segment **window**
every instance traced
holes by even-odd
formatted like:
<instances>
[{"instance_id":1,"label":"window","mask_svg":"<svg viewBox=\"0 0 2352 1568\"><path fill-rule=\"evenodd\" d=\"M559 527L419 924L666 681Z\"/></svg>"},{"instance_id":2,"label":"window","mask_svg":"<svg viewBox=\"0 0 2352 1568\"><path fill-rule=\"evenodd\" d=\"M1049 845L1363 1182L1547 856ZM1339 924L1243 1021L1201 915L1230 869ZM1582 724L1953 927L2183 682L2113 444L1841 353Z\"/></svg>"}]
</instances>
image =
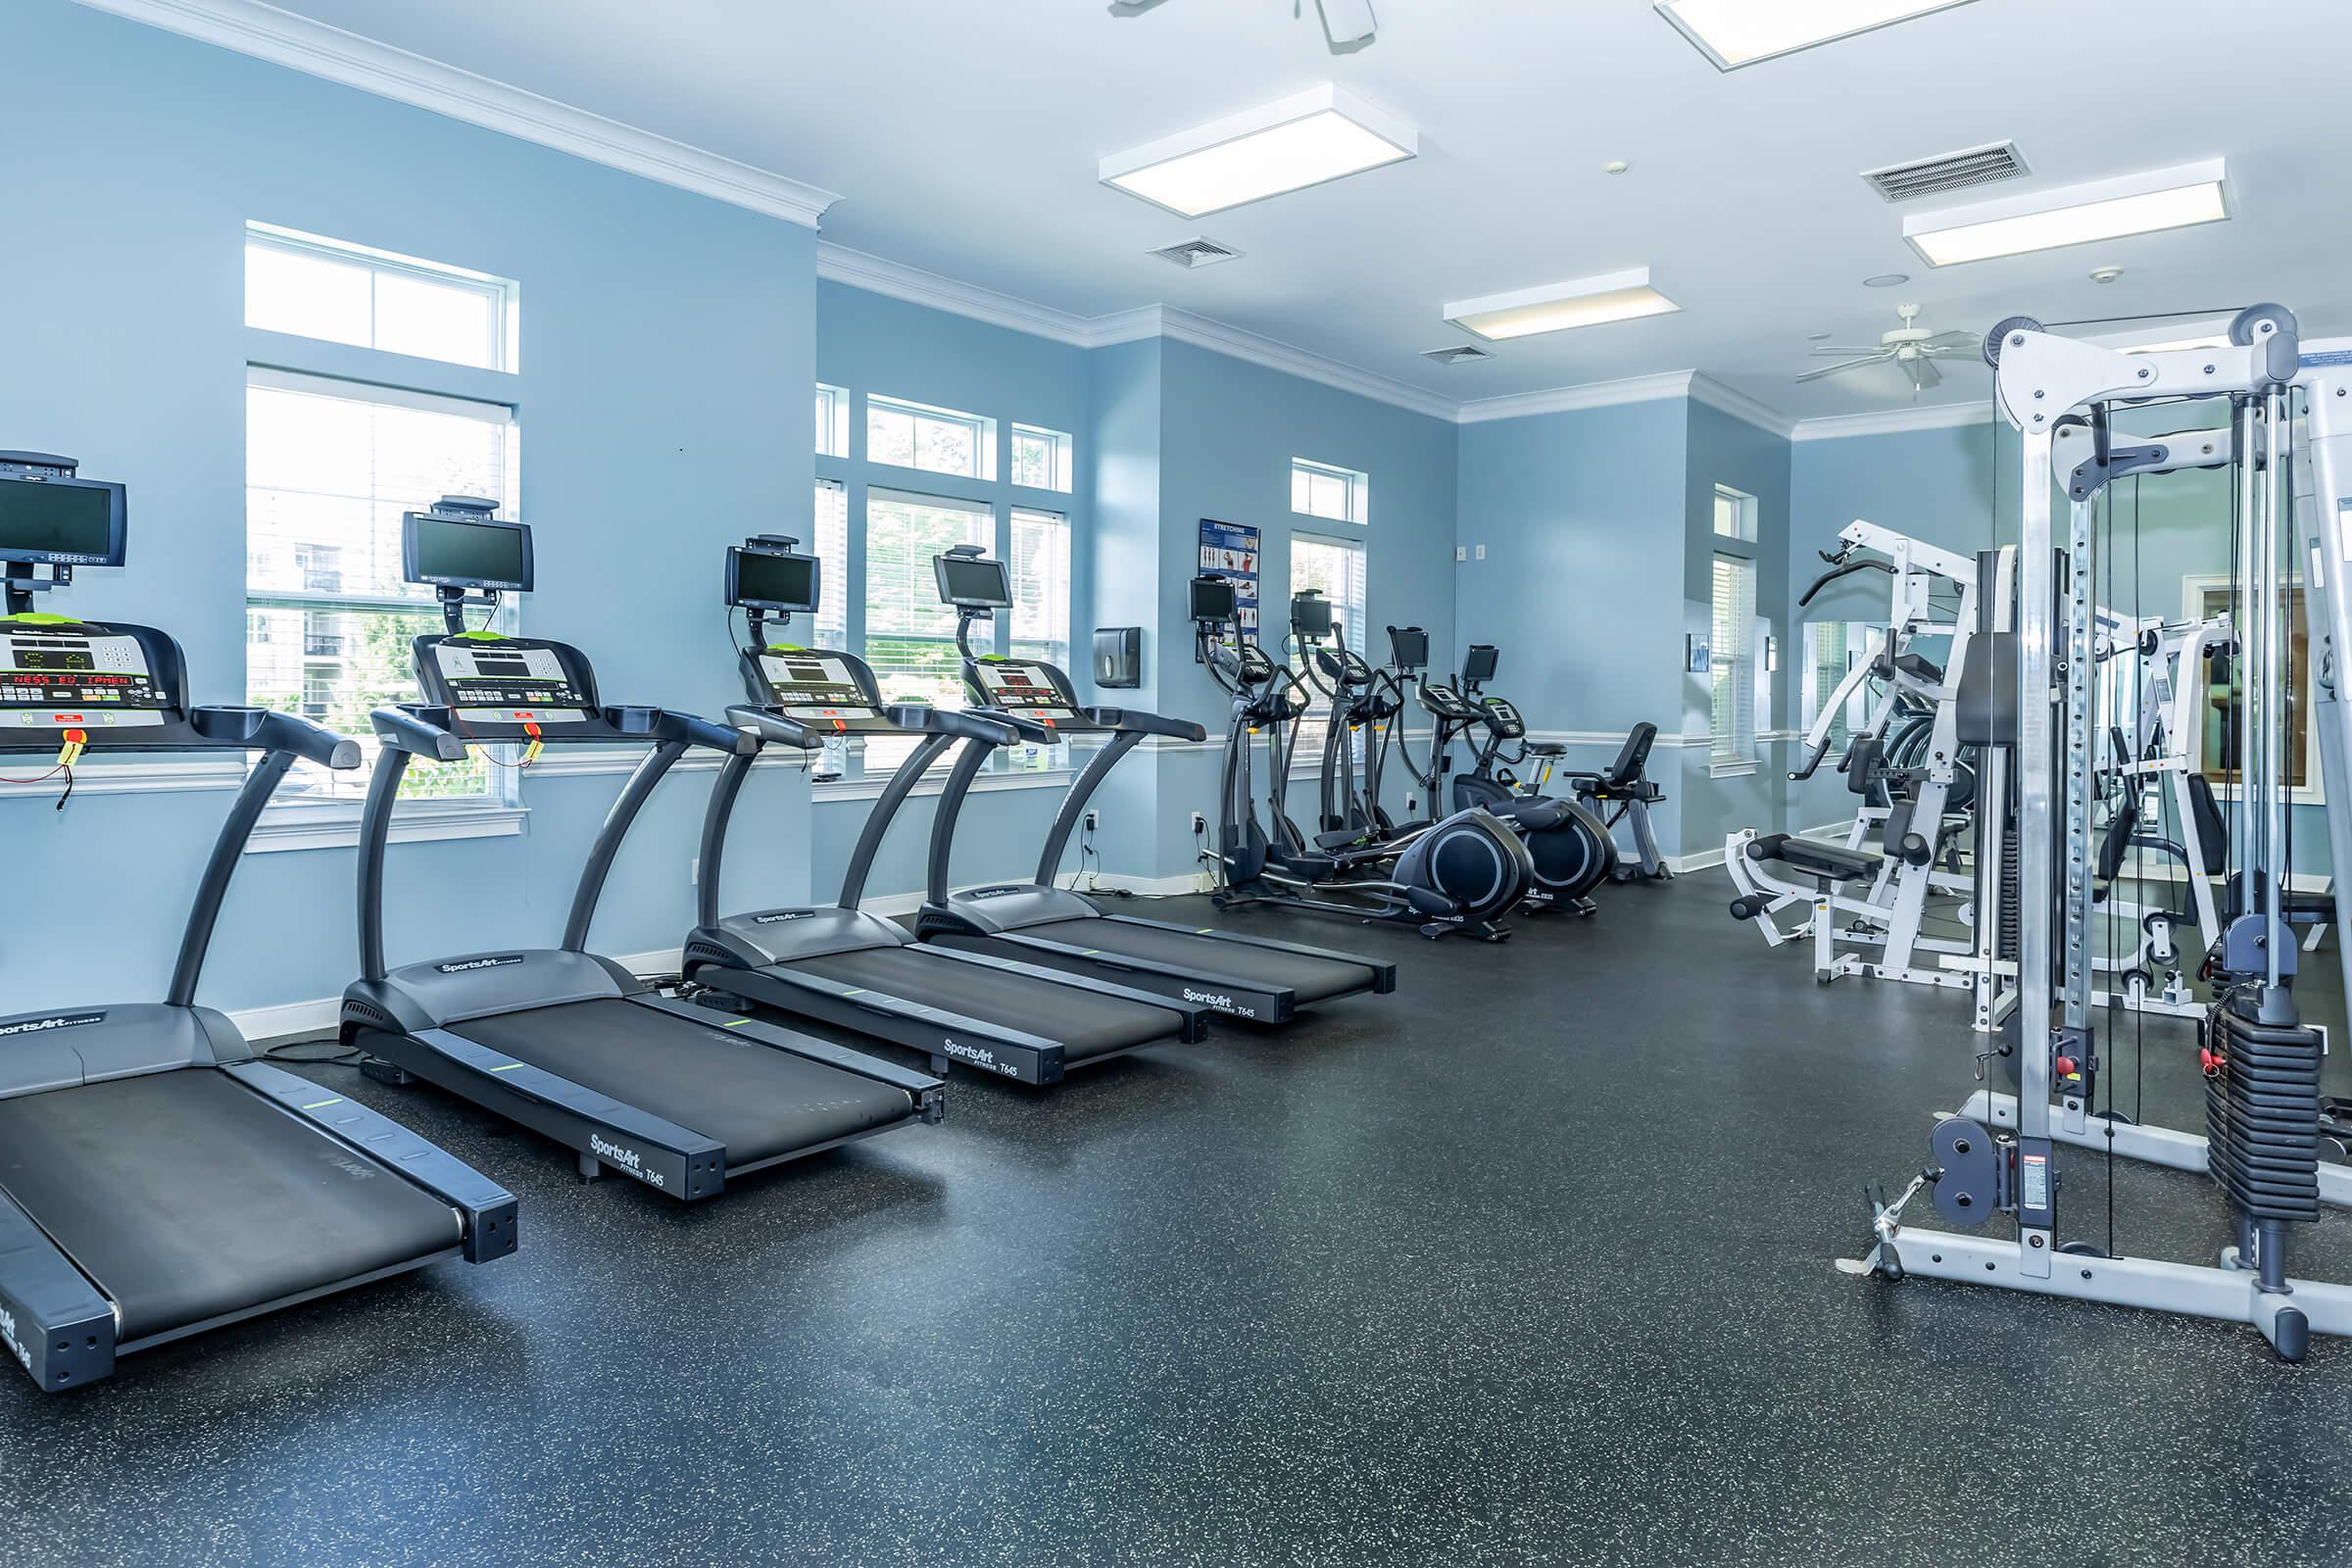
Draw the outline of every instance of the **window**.
<instances>
[{"instance_id":1,"label":"window","mask_svg":"<svg viewBox=\"0 0 2352 1568\"><path fill-rule=\"evenodd\" d=\"M1333 616L1350 650L1362 655L1365 648L1365 552L1360 545L1293 534L1290 545L1290 594L1309 588L1319 589L1331 604ZM1318 691L1308 710L1306 732L1318 735L1321 717L1329 711L1329 704ZM1283 618L1283 636L1288 637L1288 598L1275 612ZM1312 689L1313 681L1302 668L1300 673Z\"/></svg>"},{"instance_id":2,"label":"window","mask_svg":"<svg viewBox=\"0 0 2352 1568\"><path fill-rule=\"evenodd\" d=\"M1368 519L1368 476L1361 472L1300 459L1292 460L1292 511L1335 521L1365 523Z\"/></svg>"},{"instance_id":3,"label":"window","mask_svg":"<svg viewBox=\"0 0 2352 1568\"><path fill-rule=\"evenodd\" d=\"M247 326L492 370L517 369L516 285L489 275L258 223L247 225L245 249L246 293L245 318Z\"/></svg>"},{"instance_id":4,"label":"window","mask_svg":"<svg viewBox=\"0 0 2352 1568\"><path fill-rule=\"evenodd\" d=\"M995 515L989 505L878 489L868 491L864 589L864 653L886 701L924 701L946 710L964 707L964 690L956 641L956 612L939 602L933 559L957 545L974 544L994 551ZM915 746L911 739L873 737L867 740L866 771L870 775L895 767Z\"/></svg>"},{"instance_id":5,"label":"window","mask_svg":"<svg viewBox=\"0 0 2352 1568\"><path fill-rule=\"evenodd\" d=\"M1813 622L1808 628L1809 642L1805 709L1808 728L1819 719L1823 708L1848 674L1857 656L1868 647L1867 628L1837 621ZM1841 705L1832 721L1829 734L1831 756L1841 756L1852 734L1854 702ZM1857 640L1855 630L1862 630L1863 639Z\"/></svg>"},{"instance_id":6,"label":"window","mask_svg":"<svg viewBox=\"0 0 2352 1568\"><path fill-rule=\"evenodd\" d=\"M409 646L415 635L441 630L442 615L430 592L402 581L400 514L448 493L499 498L511 514L514 506L517 439L511 408L501 405L408 392L255 368L247 373L247 584L248 700L255 705L302 713L360 741L373 762L368 714L374 707L417 697ZM475 755L462 764L415 764L404 781L404 796L482 796L489 793L488 766ZM357 798L365 792L368 769L333 773L303 763L288 786L318 800Z\"/></svg>"},{"instance_id":7,"label":"window","mask_svg":"<svg viewBox=\"0 0 2352 1568\"><path fill-rule=\"evenodd\" d=\"M1755 767L1756 747L1754 656L1755 648L1754 563L1739 557L1718 554L1713 557L1711 645L1710 649L1711 764L1719 771L1732 772Z\"/></svg>"},{"instance_id":8,"label":"window","mask_svg":"<svg viewBox=\"0 0 2352 1568\"><path fill-rule=\"evenodd\" d=\"M996 479L996 421L991 418L887 398L867 397L867 461L982 480Z\"/></svg>"},{"instance_id":9,"label":"window","mask_svg":"<svg viewBox=\"0 0 2352 1568\"><path fill-rule=\"evenodd\" d=\"M1068 433L1017 424L1012 429L1011 458L1011 482L1017 485L1068 493L1072 488L1072 441Z\"/></svg>"},{"instance_id":10,"label":"window","mask_svg":"<svg viewBox=\"0 0 2352 1568\"><path fill-rule=\"evenodd\" d=\"M847 459L849 451L850 394L844 389L820 383L814 388L814 451L817 455Z\"/></svg>"},{"instance_id":11,"label":"window","mask_svg":"<svg viewBox=\"0 0 2352 1568\"><path fill-rule=\"evenodd\" d=\"M1718 484L1714 487L1713 508L1713 528L1716 535L1745 542L1754 542L1756 538L1756 501L1754 497Z\"/></svg>"},{"instance_id":12,"label":"window","mask_svg":"<svg viewBox=\"0 0 2352 1568\"><path fill-rule=\"evenodd\" d=\"M842 481L819 479L814 484L811 539L807 546L819 560L819 608L813 618L812 637L818 646L840 649L846 646L848 634L847 607L851 590L846 493Z\"/></svg>"},{"instance_id":13,"label":"window","mask_svg":"<svg viewBox=\"0 0 2352 1568\"><path fill-rule=\"evenodd\" d=\"M1067 669L1069 659L1069 611L1071 596L1069 519L1060 514L1014 507L1010 514L1010 553L1007 559L1014 606L1010 617L1008 653Z\"/></svg>"}]
</instances>

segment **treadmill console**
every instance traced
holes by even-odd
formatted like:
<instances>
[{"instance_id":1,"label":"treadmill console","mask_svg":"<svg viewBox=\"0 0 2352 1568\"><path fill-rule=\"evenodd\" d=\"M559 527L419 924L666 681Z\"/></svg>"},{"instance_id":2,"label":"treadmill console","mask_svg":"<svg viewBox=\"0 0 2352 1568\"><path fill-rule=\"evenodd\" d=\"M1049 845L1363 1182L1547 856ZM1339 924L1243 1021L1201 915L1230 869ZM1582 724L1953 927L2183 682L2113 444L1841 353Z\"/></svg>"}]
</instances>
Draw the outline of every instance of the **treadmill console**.
<instances>
[{"instance_id":1,"label":"treadmill console","mask_svg":"<svg viewBox=\"0 0 2352 1568\"><path fill-rule=\"evenodd\" d=\"M1099 729L1080 710L1075 696L1051 666L1037 661L990 657L974 660L968 668L985 706L1063 731Z\"/></svg>"},{"instance_id":2,"label":"treadmill console","mask_svg":"<svg viewBox=\"0 0 2352 1568\"><path fill-rule=\"evenodd\" d=\"M497 738L496 729L590 721L600 718L592 671L583 654L568 645L543 640L467 633L420 636L413 647L426 704L450 708L477 738Z\"/></svg>"},{"instance_id":3,"label":"treadmill console","mask_svg":"<svg viewBox=\"0 0 2352 1568\"><path fill-rule=\"evenodd\" d=\"M162 634L147 629L46 620L0 620L0 731L48 730L164 726L181 704L169 676L158 673L177 666L176 657Z\"/></svg>"},{"instance_id":4,"label":"treadmill console","mask_svg":"<svg viewBox=\"0 0 2352 1568\"><path fill-rule=\"evenodd\" d=\"M869 667L855 657L839 651L772 645L748 656L750 695L759 706L775 710L820 734L895 730L882 711L878 689Z\"/></svg>"},{"instance_id":5,"label":"treadmill console","mask_svg":"<svg viewBox=\"0 0 2352 1568\"><path fill-rule=\"evenodd\" d=\"M1519 739L1525 735L1527 728L1519 710L1505 699L1489 696L1481 700L1484 720L1496 739L1506 741Z\"/></svg>"}]
</instances>

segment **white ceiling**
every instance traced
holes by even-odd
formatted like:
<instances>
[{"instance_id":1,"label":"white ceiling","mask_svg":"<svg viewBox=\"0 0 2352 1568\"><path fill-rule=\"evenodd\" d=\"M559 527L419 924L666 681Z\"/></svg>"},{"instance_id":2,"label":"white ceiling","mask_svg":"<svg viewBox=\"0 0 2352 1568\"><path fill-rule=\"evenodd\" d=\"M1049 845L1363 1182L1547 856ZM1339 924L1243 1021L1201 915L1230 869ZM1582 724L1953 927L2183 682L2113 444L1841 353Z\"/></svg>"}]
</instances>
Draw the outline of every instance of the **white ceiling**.
<instances>
[{"instance_id":1,"label":"white ceiling","mask_svg":"<svg viewBox=\"0 0 2352 1568\"><path fill-rule=\"evenodd\" d=\"M1933 330L1981 329L2013 313L2056 320L2284 301L2312 330L2352 331L2352 204L2343 201L2352 136L2331 83L2294 95L2294 78L2352 58L2352 7L2341 0L2278 0L2240 12L2200 0L1985 0L1728 74L1718 73L1644 0L1377 0L1377 41L1344 56L1328 49L1313 0L1169 0L1130 17L1098 0L280 0L285 9L842 195L822 228L837 243L1083 317L1164 302L1447 397L1467 400L1693 368L1795 419L1908 407L1908 386L1891 368L1795 387L1814 331L1868 344L1913 300ZM2237 216L2224 225L1932 270L1899 238L1902 214L1965 196L1888 207L1858 172L2002 139L2015 139L2033 170L1988 197L2224 155ZM1189 223L1096 182L1099 157L1329 79L1348 86L1419 127L1418 160ZM1441 368L1417 352L1465 339L1438 316L1442 302L1645 265L1681 314L1501 344L1486 364ZM1142 253L1200 231L1247 256L1192 275ZM1986 398L1988 372L1952 360L1930 404ZM1906 286L1867 290L1865 275L1908 271ZM2111 286L2087 279L2101 263L2128 269Z\"/></svg>"}]
</instances>

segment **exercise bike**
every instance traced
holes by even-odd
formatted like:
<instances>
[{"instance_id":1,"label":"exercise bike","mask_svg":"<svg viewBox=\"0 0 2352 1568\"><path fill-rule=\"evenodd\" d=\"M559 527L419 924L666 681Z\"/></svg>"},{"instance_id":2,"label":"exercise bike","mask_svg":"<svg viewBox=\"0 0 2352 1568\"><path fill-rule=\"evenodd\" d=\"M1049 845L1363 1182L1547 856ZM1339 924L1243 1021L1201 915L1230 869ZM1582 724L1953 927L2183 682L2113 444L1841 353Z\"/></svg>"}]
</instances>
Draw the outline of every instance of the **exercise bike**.
<instances>
[{"instance_id":1,"label":"exercise bike","mask_svg":"<svg viewBox=\"0 0 2352 1568\"><path fill-rule=\"evenodd\" d=\"M1548 906L1583 914L1594 911L1589 894L1616 875L1620 858L1606 822L1586 803L1542 794L1565 749L1560 744L1532 741L1523 716L1507 700L1480 692L1484 681L1493 678L1496 657L1492 645L1471 645L1456 696L1474 711L1476 720L1457 732L1471 747L1472 768L1452 778L1452 803L1456 808L1480 807L1522 827L1536 865L1538 892ZM1536 780L1523 783L1511 769L1535 763Z\"/></svg>"}]
</instances>

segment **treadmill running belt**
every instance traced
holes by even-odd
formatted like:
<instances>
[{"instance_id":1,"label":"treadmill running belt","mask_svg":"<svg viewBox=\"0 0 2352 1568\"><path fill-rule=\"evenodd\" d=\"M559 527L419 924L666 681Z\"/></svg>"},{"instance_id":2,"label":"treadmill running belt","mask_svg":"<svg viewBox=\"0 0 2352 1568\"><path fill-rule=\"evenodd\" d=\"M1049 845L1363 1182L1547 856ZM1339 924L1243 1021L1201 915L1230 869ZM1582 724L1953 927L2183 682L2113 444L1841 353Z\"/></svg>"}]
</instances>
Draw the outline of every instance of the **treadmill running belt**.
<instances>
[{"instance_id":1,"label":"treadmill running belt","mask_svg":"<svg viewBox=\"0 0 2352 1568\"><path fill-rule=\"evenodd\" d=\"M452 1032L723 1143L731 1170L902 1120L914 1110L906 1091L725 1031L622 999L604 998L478 1018L449 1025Z\"/></svg>"},{"instance_id":2,"label":"treadmill running belt","mask_svg":"<svg viewBox=\"0 0 2352 1568\"><path fill-rule=\"evenodd\" d=\"M210 1067L190 1067L0 1100L0 1184L120 1308L120 1339L127 1344L419 1259L461 1245L461 1224L451 1207Z\"/></svg>"},{"instance_id":3,"label":"treadmill running belt","mask_svg":"<svg viewBox=\"0 0 2352 1568\"><path fill-rule=\"evenodd\" d=\"M1371 965L1290 954L1209 936L1126 923L1115 919L1082 916L1020 928L1014 933L1102 951L1106 956L1136 959L1156 967L1179 971L1190 970L1292 990L1300 1004L1371 989L1376 976Z\"/></svg>"},{"instance_id":4,"label":"treadmill running belt","mask_svg":"<svg viewBox=\"0 0 2352 1568\"><path fill-rule=\"evenodd\" d=\"M830 954L776 965L869 989L1038 1035L1063 1044L1065 1061L1077 1061L1179 1034L1182 1016L1175 1010L1005 972L916 947L893 947Z\"/></svg>"}]
</instances>

